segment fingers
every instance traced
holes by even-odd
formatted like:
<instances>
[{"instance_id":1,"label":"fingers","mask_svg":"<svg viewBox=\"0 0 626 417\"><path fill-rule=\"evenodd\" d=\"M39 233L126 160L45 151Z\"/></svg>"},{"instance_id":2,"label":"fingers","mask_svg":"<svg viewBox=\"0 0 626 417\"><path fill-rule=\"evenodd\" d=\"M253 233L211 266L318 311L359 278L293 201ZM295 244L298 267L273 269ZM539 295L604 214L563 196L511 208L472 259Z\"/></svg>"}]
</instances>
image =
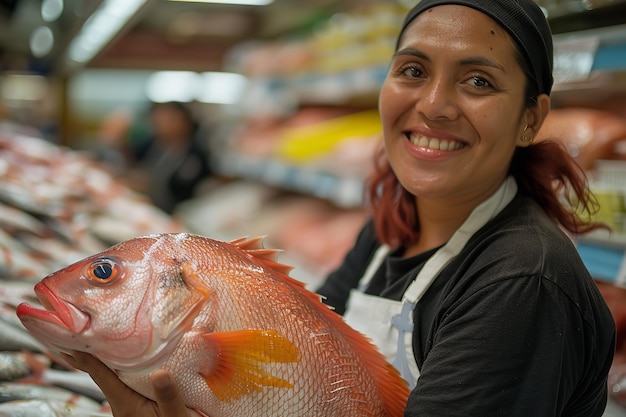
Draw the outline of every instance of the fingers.
<instances>
[{"instance_id":1,"label":"fingers","mask_svg":"<svg viewBox=\"0 0 626 417\"><path fill-rule=\"evenodd\" d=\"M103 392L105 396L109 401L114 402L114 399L126 398L135 392L121 382L115 373L100 361L89 354L83 352L73 351L71 356L66 354L62 354L66 361L73 366L88 373Z\"/></svg>"},{"instance_id":2,"label":"fingers","mask_svg":"<svg viewBox=\"0 0 626 417\"><path fill-rule=\"evenodd\" d=\"M151 375L152 386L159 411L154 408L154 403L136 392L124 384L113 371L93 356L83 352L73 351L71 355L61 354L69 364L90 374L95 383L100 387L112 407L114 416L137 415L136 410L143 410L143 416L151 415L165 417L198 416L200 415L187 408L184 403L174 380L168 372L163 370L156 370Z\"/></svg>"},{"instance_id":3,"label":"fingers","mask_svg":"<svg viewBox=\"0 0 626 417\"><path fill-rule=\"evenodd\" d=\"M161 417L177 417L191 415L197 415L186 407L174 380L167 371L159 369L153 372L151 375L152 386L155 394L155 399L159 409Z\"/></svg>"}]
</instances>

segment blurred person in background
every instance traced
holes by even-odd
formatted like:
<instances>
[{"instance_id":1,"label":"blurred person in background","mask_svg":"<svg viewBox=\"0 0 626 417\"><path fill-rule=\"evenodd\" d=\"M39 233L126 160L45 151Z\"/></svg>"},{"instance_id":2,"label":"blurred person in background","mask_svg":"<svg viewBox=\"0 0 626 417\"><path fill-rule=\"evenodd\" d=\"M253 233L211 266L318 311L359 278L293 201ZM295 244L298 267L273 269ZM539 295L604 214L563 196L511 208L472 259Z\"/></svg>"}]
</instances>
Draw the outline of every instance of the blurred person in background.
<instances>
[{"instance_id":1,"label":"blurred person in background","mask_svg":"<svg viewBox=\"0 0 626 417\"><path fill-rule=\"evenodd\" d=\"M128 169L132 161L132 157L131 150L129 146L129 137L130 131L133 121L133 115L131 111L123 108L113 110L103 118L96 134L96 142L92 148L91 146L88 150L96 160L101 162L109 169L111 173L117 176L123 175Z\"/></svg>"},{"instance_id":2,"label":"blurred person in background","mask_svg":"<svg viewBox=\"0 0 626 417\"><path fill-rule=\"evenodd\" d=\"M368 336L397 368L412 388L404 415L408 417L602 417L608 397L607 377L614 355L616 331L612 314L570 238L603 226L583 219L592 219L598 203L589 189L585 173L558 141L534 141L551 107L553 51L552 35L544 14L534 0L423 0L411 10L403 24L379 100L385 147L367 192L373 214L339 268L331 274L318 291L351 326ZM102 388L117 417L136 415L170 417L187 415L179 390L162 370L152 374L157 403L127 389L110 370L90 355L77 353L68 361L91 374Z\"/></svg>"},{"instance_id":3,"label":"blurred person in background","mask_svg":"<svg viewBox=\"0 0 626 417\"><path fill-rule=\"evenodd\" d=\"M190 108L182 102L152 103L148 113L148 123L149 133L148 140L139 143L134 150L134 157L135 161L131 181L134 187L148 196L156 206L168 213L172 213L178 204L193 197L199 184L211 176L208 148L200 133L201 129Z\"/></svg>"}]
</instances>

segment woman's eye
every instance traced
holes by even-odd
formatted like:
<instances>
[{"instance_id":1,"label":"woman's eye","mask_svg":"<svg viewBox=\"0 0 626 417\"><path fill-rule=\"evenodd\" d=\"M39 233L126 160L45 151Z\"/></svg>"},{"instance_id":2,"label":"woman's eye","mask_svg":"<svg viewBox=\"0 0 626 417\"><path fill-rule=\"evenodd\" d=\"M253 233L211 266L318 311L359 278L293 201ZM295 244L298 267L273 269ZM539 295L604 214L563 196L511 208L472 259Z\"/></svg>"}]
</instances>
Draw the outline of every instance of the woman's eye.
<instances>
[{"instance_id":1,"label":"woman's eye","mask_svg":"<svg viewBox=\"0 0 626 417\"><path fill-rule=\"evenodd\" d=\"M402 69L401 73L406 76L409 77L420 77L422 74L422 72L418 67L412 66L408 67L406 67Z\"/></svg>"},{"instance_id":2,"label":"woman's eye","mask_svg":"<svg viewBox=\"0 0 626 417\"><path fill-rule=\"evenodd\" d=\"M490 87L491 85L488 81L481 77L475 76L471 78L470 78L469 82L472 86L480 88Z\"/></svg>"}]
</instances>

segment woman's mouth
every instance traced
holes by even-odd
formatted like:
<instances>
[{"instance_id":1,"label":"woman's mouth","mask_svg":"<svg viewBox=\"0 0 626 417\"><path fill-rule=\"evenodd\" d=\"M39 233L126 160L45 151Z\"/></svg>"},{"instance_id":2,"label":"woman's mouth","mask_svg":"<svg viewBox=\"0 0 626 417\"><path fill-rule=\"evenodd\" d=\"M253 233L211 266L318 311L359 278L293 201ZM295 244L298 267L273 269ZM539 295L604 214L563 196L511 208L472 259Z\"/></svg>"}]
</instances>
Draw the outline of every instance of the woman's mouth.
<instances>
[{"instance_id":1,"label":"woman's mouth","mask_svg":"<svg viewBox=\"0 0 626 417\"><path fill-rule=\"evenodd\" d=\"M409 137L410 142L416 146L429 149L443 151L452 151L460 149L466 146L464 143L459 141L441 139L428 137L418 134L410 134Z\"/></svg>"}]
</instances>

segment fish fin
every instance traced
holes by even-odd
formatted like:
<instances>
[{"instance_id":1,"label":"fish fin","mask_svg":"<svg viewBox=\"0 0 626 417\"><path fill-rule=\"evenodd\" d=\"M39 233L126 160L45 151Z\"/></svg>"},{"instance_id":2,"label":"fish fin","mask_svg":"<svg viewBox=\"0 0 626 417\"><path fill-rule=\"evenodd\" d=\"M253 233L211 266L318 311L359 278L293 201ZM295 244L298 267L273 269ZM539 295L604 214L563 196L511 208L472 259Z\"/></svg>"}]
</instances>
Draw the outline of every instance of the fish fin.
<instances>
[{"instance_id":1,"label":"fish fin","mask_svg":"<svg viewBox=\"0 0 626 417\"><path fill-rule=\"evenodd\" d=\"M181 272L183 276L185 283L192 289L200 293L203 299L207 299L211 294L211 290L207 286L203 280L198 275L195 269L190 262L183 262L181 266Z\"/></svg>"},{"instance_id":2,"label":"fish fin","mask_svg":"<svg viewBox=\"0 0 626 417\"><path fill-rule=\"evenodd\" d=\"M289 276L289 272L292 268L286 265L281 264L264 253L262 257L255 257L259 263L282 274L281 278L283 282L312 303L322 303L324 308L317 310L327 319L336 326L349 341L350 345L356 350L370 369L381 396L386 416L397 416L402 415L409 396L409 387L407 382L402 378L397 370L384 357L370 339L346 324L342 317L334 311L333 307L321 302L323 297L307 289L304 283ZM262 238L249 239L241 238L231 242L253 256L256 251L262 250Z\"/></svg>"},{"instance_id":3,"label":"fish fin","mask_svg":"<svg viewBox=\"0 0 626 417\"><path fill-rule=\"evenodd\" d=\"M278 253L282 251L275 249L248 249L247 252L251 254L260 259L265 259L271 261L276 261Z\"/></svg>"},{"instance_id":4,"label":"fish fin","mask_svg":"<svg viewBox=\"0 0 626 417\"><path fill-rule=\"evenodd\" d=\"M408 400L409 392L409 386L407 381L403 379L397 369L390 363L385 358L372 343L371 340L355 330L351 329L353 331L344 333L351 339L351 344L363 359L372 374L372 379L377 386L386 416L402 416Z\"/></svg>"},{"instance_id":5,"label":"fish fin","mask_svg":"<svg viewBox=\"0 0 626 417\"><path fill-rule=\"evenodd\" d=\"M321 308L317 310L331 322L348 341L370 371L372 375L372 379L377 388L376 391L380 393L380 397L384 410L383 416L402 416L407 403L410 390L407 381L402 378L399 372L380 352L369 337L349 326L344 320L342 316L333 311L332 307L326 308ZM302 288L301 293L313 303L317 302L322 303L323 297L311 291Z\"/></svg>"},{"instance_id":6,"label":"fish fin","mask_svg":"<svg viewBox=\"0 0 626 417\"><path fill-rule=\"evenodd\" d=\"M209 333L202 336L206 342L217 352L215 365L208 371L201 370L200 373L217 398L225 402L230 402L242 396L261 391L265 387L292 388L293 384L286 380L270 375L264 368L264 364L295 362L300 361L300 355L298 350L292 342L274 330L238 330L240 331Z\"/></svg>"},{"instance_id":7,"label":"fish fin","mask_svg":"<svg viewBox=\"0 0 626 417\"><path fill-rule=\"evenodd\" d=\"M294 267L278 262L277 259L278 254L283 251L276 249L264 249L262 242L265 236L259 236L261 237L249 238L243 237L227 242L238 247L254 258L265 266L270 268L288 277ZM292 281L297 281L292 278L289 277Z\"/></svg>"},{"instance_id":8,"label":"fish fin","mask_svg":"<svg viewBox=\"0 0 626 417\"><path fill-rule=\"evenodd\" d=\"M162 284L154 297L154 304L163 307L156 310L156 318L163 324L161 338L169 338L173 332L190 327L198 312L212 295L212 291L206 285L198 275L192 263L185 261L175 267L176 273L171 273L167 271L163 275Z\"/></svg>"},{"instance_id":9,"label":"fish fin","mask_svg":"<svg viewBox=\"0 0 626 417\"><path fill-rule=\"evenodd\" d=\"M254 238L242 237L232 240L227 243L237 246L245 250L263 249L262 241L264 240L265 236L259 236Z\"/></svg>"}]
</instances>

